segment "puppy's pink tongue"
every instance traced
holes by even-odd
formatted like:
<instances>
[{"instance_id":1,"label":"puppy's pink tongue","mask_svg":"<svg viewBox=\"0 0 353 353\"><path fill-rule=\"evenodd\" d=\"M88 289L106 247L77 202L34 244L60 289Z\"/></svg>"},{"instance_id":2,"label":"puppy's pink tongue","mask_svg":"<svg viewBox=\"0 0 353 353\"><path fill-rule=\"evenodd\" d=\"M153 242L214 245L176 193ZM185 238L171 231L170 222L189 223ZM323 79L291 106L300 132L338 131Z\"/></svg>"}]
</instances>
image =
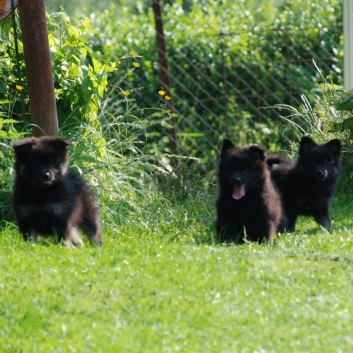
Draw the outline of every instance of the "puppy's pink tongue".
<instances>
[{"instance_id":1,"label":"puppy's pink tongue","mask_svg":"<svg viewBox=\"0 0 353 353\"><path fill-rule=\"evenodd\" d=\"M235 185L234 188L233 192L232 197L237 200L241 198L245 195L245 192L244 185Z\"/></svg>"}]
</instances>

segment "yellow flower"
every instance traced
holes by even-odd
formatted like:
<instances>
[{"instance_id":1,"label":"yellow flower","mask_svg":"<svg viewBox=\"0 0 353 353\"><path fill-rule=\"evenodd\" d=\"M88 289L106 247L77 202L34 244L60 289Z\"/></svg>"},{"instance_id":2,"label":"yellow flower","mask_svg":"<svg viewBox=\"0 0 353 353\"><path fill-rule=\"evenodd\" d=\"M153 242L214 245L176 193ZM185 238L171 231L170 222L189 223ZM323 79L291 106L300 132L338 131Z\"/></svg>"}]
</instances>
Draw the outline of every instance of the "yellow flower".
<instances>
[{"instance_id":1,"label":"yellow flower","mask_svg":"<svg viewBox=\"0 0 353 353\"><path fill-rule=\"evenodd\" d=\"M127 91L126 91L122 91L122 93L124 96L128 96L132 93Z\"/></svg>"},{"instance_id":2,"label":"yellow flower","mask_svg":"<svg viewBox=\"0 0 353 353\"><path fill-rule=\"evenodd\" d=\"M91 24L90 19L88 18L83 19L85 20L81 20L81 24L86 28L88 28L92 27Z\"/></svg>"},{"instance_id":3,"label":"yellow flower","mask_svg":"<svg viewBox=\"0 0 353 353\"><path fill-rule=\"evenodd\" d=\"M166 92L163 90L161 90L157 93L159 93L159 95L164 96Z\"/></svg>"},{"instance_id":4,"label":"yellow flower","mask_svg":"<svg viewBox=\"0 0 353 353\"><path fill-rule=\"evenodd\" d=\"M165 99L168 101L172 99L172 97L171 96L167 96L166 94Z\"/></svg>"},{"instance_id":5,"label":"yellow flower","mask_svg":"<svg viewBox=\"0 0 353 353\"><path fill-rule=\"evenodd\" d=\"M136 56L138 54L134 51L130 51L130 55L132 56Z\"/></svg>"},{"instance_id":6,"label":"yellow flower","mask_svg":"<svg viewBox=\"0 0 353 353\"><path fill-rule=\"evenodd\" d=\"M25 88L21 86L19 86L21 85L16 85L17 90L21 91Z\"/></svg>"},{"instance_id":7,"label":"yellow flower","mask_svg":"<svg viewBox=\"0 0 353 353\"><path fill-rule=\"evenodd\" d=\"M139 63L135 62L133 62L133 66L135 67L139 67L141 65Z\"/></svg>"}]
</instances>

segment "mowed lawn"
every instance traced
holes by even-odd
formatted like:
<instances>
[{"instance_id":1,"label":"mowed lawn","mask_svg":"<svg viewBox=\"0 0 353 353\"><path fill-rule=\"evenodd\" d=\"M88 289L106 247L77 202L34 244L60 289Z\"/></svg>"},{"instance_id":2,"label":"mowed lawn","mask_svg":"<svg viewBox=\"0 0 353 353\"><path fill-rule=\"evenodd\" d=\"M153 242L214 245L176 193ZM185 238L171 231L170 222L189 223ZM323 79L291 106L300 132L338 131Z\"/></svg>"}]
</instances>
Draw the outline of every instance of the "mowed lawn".
<instances>
[{"instance_id":1,"label":"mowed lawn","mask_svg":"<svg viewBox=\"0 0 353 353\"><path fill-rule=\"evenodd\" d=\"M39 352L279 352L349 352L353 350L353 196L342 195L334 199L332 210L334 229L331 234L318 227L312 220L301 218L296 232L277 238L274 246L252 244L236 245L224 245L212 242L214 210L210 200L209 223L193 222L190 215L184 214L182 222L153 228L140 228L132 223L105 226L105 247L95 248L88 245L81 249L65 248L43 239L35 246L22 241L15 226L9 224L0 235L0 352L12 353ZM209 239L200 242L194 239Z\"/></svg>"}]
</instances>

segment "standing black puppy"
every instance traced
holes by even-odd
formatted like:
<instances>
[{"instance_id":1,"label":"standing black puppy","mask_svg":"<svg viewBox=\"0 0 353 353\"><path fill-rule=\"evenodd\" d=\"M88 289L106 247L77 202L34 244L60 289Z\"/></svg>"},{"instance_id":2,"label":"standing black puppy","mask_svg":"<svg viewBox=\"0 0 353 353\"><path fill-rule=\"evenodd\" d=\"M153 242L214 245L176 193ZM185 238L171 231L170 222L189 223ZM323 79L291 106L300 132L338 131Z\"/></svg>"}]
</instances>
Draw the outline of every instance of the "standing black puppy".
<instances>
[{"instance_id":1,"label":"standing black puppy","mask_svg":"<svg viewBox=\"0 0 353 353\"><path fill-rule=\"evenodd\" d=\"M331 229L331 224L329 212L330 204L341 169L341 143L339 139L334 139L325 144L320 145L315 142L308 136L304 136L300 142L299 155L298 160L294 163L281 157L268 157L266 161L270 167L272 179L279 189L282 197L283 205L285 214L288 220L287 231L294 231L296 222L298 215L305 215L314 217L317 223L327 229ZM274 164L279 164L275 167L274 168Z\"/></svg>"},{"instance_id":2,"label":"standing black puppy","mask_svg":"<svg viewBox=\"0 0 353 353\"><path fill-rule=\"evenodd\" d=\"M269 170L265 162L265 152L263 147L257 146L251 146L242 148L235 146L231 140L225 139L223 143L218 173L219 185L219 194L216 203L217 218L216 221L216 229L222 240L235 240L242 243L245 229L247 239L254 241L259 241L268 240L272 242L274 234L282 221L282 208L279 194L275 189L272 183Z\"/></svg>"},{"instance_id":3,"label":"standing black puppy","mask_svg":"<svg viewBox=\"0 0 353 353\"><path fill-rule=\"evenodd\" d=\"M99 213L89 186L79 177L68 171L69 163L67 152L68 146L71 142L65 138L43 137L41 138L30 138L15 142L13 146L16 157L14 167L16 173L13 191L13 207L20 231L25 239L29 237L36 242L37 234L48 235L55 235L58 242L62 240L68 245L83 246L83 241L77 230L78 226L86 233L92 243L103 245Z\"/></svg>"}]
</instances>

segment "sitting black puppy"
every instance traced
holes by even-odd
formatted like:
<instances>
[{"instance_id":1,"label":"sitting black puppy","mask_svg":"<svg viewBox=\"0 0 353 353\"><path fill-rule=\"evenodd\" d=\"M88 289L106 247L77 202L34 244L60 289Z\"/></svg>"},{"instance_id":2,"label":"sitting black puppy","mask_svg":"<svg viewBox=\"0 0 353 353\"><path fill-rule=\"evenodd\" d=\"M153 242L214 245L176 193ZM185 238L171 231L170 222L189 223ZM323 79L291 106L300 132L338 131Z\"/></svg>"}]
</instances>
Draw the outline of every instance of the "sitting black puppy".
<instances>
[{"instance_id":1,"label":"sitting black puppy","mask_svg":"<svg viewBox=\"0 0 353 353\"><path fill-rule=\"evenodd\" d=\"M29 138L22 141L15 142L13 146L16 158L14 168L16 173L13 191L13 207L20 231L25 240L29 237L35 242L38 234L56 236L57 241L63 241L68 245L83 246L83 241L77 230L78 226L87 234L91 242L99 245L103 245L99 212L89 186L78 176L68 170L69 162L67 154L67 146L71 143L67 138L43 137L41 138Z\"/></svg>"}]
</instances>

